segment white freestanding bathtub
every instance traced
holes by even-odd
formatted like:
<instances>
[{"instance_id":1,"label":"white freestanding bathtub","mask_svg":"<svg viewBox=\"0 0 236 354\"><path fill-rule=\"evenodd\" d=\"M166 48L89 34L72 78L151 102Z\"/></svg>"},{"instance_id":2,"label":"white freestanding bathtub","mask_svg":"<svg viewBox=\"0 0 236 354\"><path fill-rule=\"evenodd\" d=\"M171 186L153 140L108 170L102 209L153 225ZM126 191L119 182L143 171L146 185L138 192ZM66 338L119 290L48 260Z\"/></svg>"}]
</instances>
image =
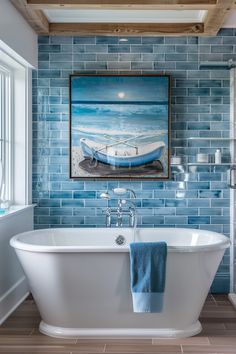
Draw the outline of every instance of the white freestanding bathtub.
<instances>
[{"instance_id":1,"label":"white freestanding bathtub","mask_svg":"<svg viewBox=\"0 0 236 354\"><path fill-rule=\"evenodd\" d=\"M168 247L164 307L162 313L133 313L130 286L129 255L129 243L133 241L133 229L123 228L75 228L73 229L48 229L28 232L20 234L12 238L10 243L15 249L28 279L30 288L41 315L40 331L45 334L56 337L66 338L89 337L109 337L186 337L194 335L201 331L201 326L198 318L212 282L225 250L229 245L228 238L220 234L202 230L165 228L150 228L136 229L136 241L167 241ZM114 242L118 235L123 235L126 239L126 243L120 247Z\"/></svg>"}]
</instances>

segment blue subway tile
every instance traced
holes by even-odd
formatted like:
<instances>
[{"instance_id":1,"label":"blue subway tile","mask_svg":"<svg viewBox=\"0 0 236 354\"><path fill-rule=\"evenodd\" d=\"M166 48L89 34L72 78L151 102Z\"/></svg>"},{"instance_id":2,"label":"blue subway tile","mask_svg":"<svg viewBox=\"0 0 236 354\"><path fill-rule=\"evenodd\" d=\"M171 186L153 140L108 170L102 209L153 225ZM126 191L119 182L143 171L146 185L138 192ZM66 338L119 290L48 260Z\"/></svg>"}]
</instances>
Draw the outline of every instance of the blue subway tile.
<instances>
[{"instance_id":1,"label":"blue subway tile","mask_svg":"<svg viewBox=\"0 0 236 354\"><path fill-rule=\"evenodd\" d=\"M92 53L81 53L77 54L73 54L73 60L74 62L87 61L96 61L96 54Z\"/></svg>"},{"instance_id":2,"label":"blue subway tile","mask_svg":"<svg viewBox=\"0 0 236 354\"><path fill-rule=\"evenodd\" d=\"M38 42L39 46L41 44L49 44L49 41L50 37L48 36L38 36Z\"/></svg>"},{"instance_id":3,"label":"blue subway tile","mask_svg":"<svg viewBox=\"0 0 236 354\"><path fill-rule=\"evenodd\" d=\"M104 70L108 69L107 68L107 63L105 62L86 62L85 65L86 69Z\"/></svg>"},{"instance_id":4,"label":"blue subway tile","mask_svg":"<svg viewBox=\"0 0 236 354\"><path fill-rule=\"evenodd\" d=\"M208 216L212 215L217 216L215 215L220 216L222 215L222 209L220 208L201 208L199 209L200 215L208 215Z\"/></svg>"},{"instance_id":5,"label":"blue subway tile","mask_svg":"<svg viewBox=\"0 0 236 354\"><path fill-rule=\"evenodd\" d=\"M184 199L166 199L165 202L165 206L168 207L186 207L187 203L188 202Z\"/></svg>"},{"instance_id":6,"label":"blue subway tile","mask_svg":"<svg viewBox=\"0 0 236 354\"><path fill-rule=\"evenodd\" d=\"M59 208L50 208L50 215L53 216L57 216L72 215L72 208L61 207Z\"/></svg>"},{"instance_id":7,"label":"blue subway tile","mask_svg":"<svg viewBox=\"0 0 236 354\"><path fill-rule=\"evenodd\" d=\"M96 37L96 44L118 44L119 42L119 38L116 36L98 36L100 37Z\"/></svg>"},{"instance_id":8,"label":"blue subway tile","mask_svg":"<svg viewBox=\"0 0 236 354\"><path fill-rule=\"evenodd\" d=\"M61 46L59 45L51 45L43 44L38 46L39 53L44 52L52 53L55 52L60 52L61 48Z\"/></svg>"},{"instance_id":9,"label":"blue subway tile","mask_svg":"<svg viewBox=\"0 0 236 354\"><path fill-rule=\"evenodd\" d=\"M164 217L162 216L143 216L142 219L142 224L145 225L153 225L155 226L164 224Z\"/></svg>"},{"instance_id":10,"label":"blue subway tile","mask_svg":"<svg viewBox=\"0 0 236 354\"><path fill-rule=\"evenodd\" d=\"M39 216L38 220L39 224L47 224L51 225L56 224L60 224L60 217L54 216Z\"/></svg>"},{"instance_id":11,"label":"blue subway tile","mask_svg":"<svg viewBox=\"0 0 236 354\"><path fill-rule=\"evenodd\" d=\"M109 71L111 73L126 72L131 69L137 73L170 72L172 76L172 154L186 155L188 162L195 162L197 153L202 152L213 156L219 146L223 153L223 161L229 161L229 141L220 142L221 137L229 137L229 115L230 111L229 70L199 70L199 62L204 60L219 61L236 60L236 55L231 51L235 44L235 30L223 29L218 36L200 37L153 37L127 36L127 42L122 42L123 37L110 36L39 36L39 68L33 74L33 198L38 205L35 211L35 228L52 227L105 227L104 212L107 206L117 208L117 196L109 201L99 198L101 192L117 187L133 188L137 195L136 204L138 216L138 227L183 227L229 233L229 191L226 178L227 166L207 166L189 167L188 181L184 181L185 173L180 174L170 181L94 180L70 181L68 173L69 169L68 122L69 86L69 74L75 72L93 73ZM217 282L221 274L229 275L227 270L229 255L225 254L226 265L221 265L217 274ZM187 137L220 138L214 141L188 141ZM44 190L40 190L40 180L48 180L44 184ZM224 290L227 286L227 280L221 277ZM43 140L45 127L48 132L47 141ZM116 221L114 217L111 224L115 227ZM128 217L124 221L128 226Z\"/></svg>"},{"instance_id":12,"label":"blue subway tile","mask_svg":"<svg viewBox=\"0 0 236 354\"><path fill-rule=\"evenodd\" d=\"M152 211L152 210L154 211L154 215L164 215L162 216L169 215L175 215L175 210L177 210L173 207L158 207L160 208L149 209L143 208L142 211L145 210L149 210L149 212L151 215L150 210Z\"/></svg>"},{"instance_id":13,"label":"blue subway tile","mask_svg":"<svg viewBox=\"0 0 236 354\"><path fill-rule=\"evenodd\" d=\"M212 45L211 48L211 52L214 53L233 53L233 51L234 47L231 45L223 45L225 46L219 45Z\"/></svg>"},{"instance_id":14,"label":"blue subway tile","mask_svg":"<svg viewBox=\"0 0 236 354\"><path fill-rule=\"evenodd\" d=\"M130 51L130 45L108 45L108 53L129 53Z\"/></svg>"},{"instance_id":15,"label":"blue subway tile","mask_svg":"<svg viewBox=\"0 0 236 354\"><path fill-rule=\"evenodd\" d=\"M177 208L176 211L176 215L189 215L193 216L198 215L198 208L185 208L181 207L183 208Z\"/></svg>"},{"instance_id":16,"label":"blue subway tile","mask_svg":"<svg viewBox=\"0 0 236 354\"><path fill-rule=\"evenodd\" d=\"M229 199L226 198L222 199L224 198L221 198L217 199L212 199L211 201L211 205L213 208L222 207L220 208L227 207L229 206Z\"/></svg>"},{"instance_id":17,"label":"blue subway tile","mask_svg":"<svg viewBox=\"0 0 236 354\"><path fill-rule=\"evenodd\" d=\"M167 53L174 53L176 52L176 48L175 45L154 45L153 48L153 52L156 53L162 53L163 55Z\"/></svg>"},{"instance_id":18,"label":"blue subway tile","mask_svg":"<svg viewBox=\"0 0 236 354\"><path fill-rule=\"evenodd\" d=\"M75 53L85 53L85 47L86 49L85 45L81 45L81 44L76 45L74 44L72 48L74 54Z\"/></svg>"},{"instance_id":19,"label":"blue subway tile","mask_svg":"<svg viewBox=\"0 0 236 354\"><path fill-rule=\"evenodd\" d=\"M84 199L84 198L88 199L86 198L90 198L94 199L96 196L96 192L94 191L77 191L73 193L73 197L77 199L78 198Z\"/></svg>"},{"instance_id":20,"label":"blue subway tile","mask_svg":"<svg viewBox=\"0 0 236 354\"><path fill-rule=\"evenodd\" d=\"M107 69L110 70L128 70L133 69L130 62L116 62L112 61L107 63Z\"/></svg>"},{"instance_id":21,"label":"blue subway tile","mask_svg":"<svg viewBox=\"0 0 236 354\"><path fill-rule=\"evenodd\" d=\"M63 199L68 198L72 198L72 192L58 191L51 191L50 194L50 198Z\"/></svg>"},{"instance_id":22,"label":"blue subway tile","mask_svg":"<svg viewBox=\"0 0 236 354\"><path fill-rule=\"evenodd\" d=\"M50 43L53 44L72 44L72 36L50 36Z\"/></svg>"},{"instance_id":23,"label":"blue subway tile","mask_svg":"<svg viewBox=\"0 0 236 354\"><path fill-rule=\"evenodd\" d=\"M61 71L59 70L38 70L38 77L41 78L60 78L61 74Z\"/></svg>"},{"instance_id":24,"label":"blue subway tile","mask_svg":"<svg viewBox=\"0 0 236 354\"><path fill-rule=\"evenodd\" d=\"M61 223L64 225L70 224L68 225L77 225L79 226L84 224L84 217L74 216L64 216L61 219Z\"/></svg>"},{"instance_id":25,"label":"blue subway tile","mask_svg":"<svg viewBox=\"0 0 236 354\"><path fill-rule=\"evenodd\" d=\"M73 43L76 44L95 44L96 41L94 36L81 36L77 37L74 37L73 39Z\"/></svg>"},{"instance_id":26,"label":"blue subway tile","mask_svg":"<svg viewBox=\"0 0 236 354\"><path fill-rule=\"evenodd\" d=\"M169 54L169 53L165 55L165 60L168 61L187 61L187 55L182 53L181 54L177 53L179 54L172 54L174 53Z\"/></svg>"},{"instance_id":27,"label":"blue subway tile","mask_svg":"<svg viewBox=\"0 0 236 354\"><path fill-rule=\"evenodd\" d=\"M84 205L84 200L77 200L65 199L61 201L61 206L64 207L83 207Z\"/></svg>"},{"instance_id":28,"label":"blue subway tile","mask_svg":"<svg viewBox=\"0 0 236 354\"><path fill-rule=\"evenodd\" d=\"M188 223L191 224L210 224L210 217L208 216L189 216L188 219Z\"/></svg>"},{"instance_id":29,"label":"blue subway tile","mask_svg":"<svg viewBox=\"0 0 236 354\"><path fill-rule=\"evenodd\" d=\"M169 36L170 37L166 36L168 37L164 37L165 44L176 44L174 45L181 44L187 44L187 37L183 37L185 36L181 37Z\"/></svg>"},{"instance_id":30,"label":"blue subway tile","mask_svg":"<svg viewBox=\"0 0 236 354\"><path fill-rule=\"evenodd\" d=\"M168 224L179 224L184 225L182 224L187 224L187 217L179 216L165 216L165 223Z\"/></svg>"},{"instance_id":31,"label":"blue subway tile","mask_svg":"<svg viewBox=\"0 0 236 354\"><path fill-rule=\"evenodd\" d=\"M107 45L97 44L95 45L86 45L85 48L86 53L107 53L108 51L108 47Z\"/></svg>"},{"instance_id":32,"label":"blue subway tile","mask_svg":"<svg viewBox=\"0 0 236 354\"><path fill-rule=\"evenodd\" d=\"M72 54L60 53L50 53L50 61L57 62L65 62L72 61Z\"/></svg>"},{"instance_id":33,"label":"blue subway tile","mask_svg":"<svg viewBox=\"0 0 236 354\"><path fill-rule=\"evenodd\" d=\"M163 207L164 205L164 200L162 199L143 199L142 202L142 207Z\"/></svg>"},{"instance_id":34,"label":"blue subway tile","mask_svg":"<svg viewBox=\"0 0 236 354\"><path fill-rule=\"evenodd\" d=\"M164 44L164 37L150 37L146 36L148 37L144 36L146 37L142 37L142 44Z\"/></svg>"},{"instance_id":35,"label":"blue subway tile","mask_svg":"<svg viewBox=\"0 0 236 354\"><path fill-rule=\"evenodd\" d=\"M129 37L125 37L125 42L127 44L141 44L141 42L142 38L138 36L127 36ZM125 43L123 42L122 41L122 40L124 37L119 37L119 43Z\"/></svg>"},{"instance_id":36,"label":"blue subway tile","mask_svg":"<svg viewBox=\"0 0 236 354\"><path fill-rule=\"evenodd\" d=\"M154 69L157 70L173 70L177 67L176 66L175 62L154 62Z\"/></svg>"},{"instance_id":37,"label":"blue subway tile","mask_svg":"<svg viewBox=\"0 0 236 354\"><path fill-rule=\"evenodd\" d=\"M189 199L188 202L188 207L199 207L197 208L204 207L210 207L210 200L208 199Z\"/></svg>"},{"instance_id":38,"label":"blue subway tile","mask_svg":"<svg viewBox=\"0 0 236 354\"><path fill-rule=\"evenodd\" d=\"M95 208L87 207L85 208L74 208L73 211L73 215L76 216L95 216L96 212L96 209Z\"/></svg>"},{"instance_id":39,"label":"blue subway tile","mask_svg":"<svg viewBox=\"0 0 236 354\"><path fill-rule=\"evenodd\" d=\"M211 219L211 224L222 224L220 225L224 224L229 225L230 219L229 221L229 216L212 216Z\"/></svg>"},{"instance_id":40,"label":"blue subway tile","mask_svg":"<svg viewBox=\"0 0 236 354\"><path fill-rule=\"evenodd\" d=\"M143 44L145 45L135 45L131 46L131 53L153 53L153 46L148 44Z\"/></svg>"}]
</instances>

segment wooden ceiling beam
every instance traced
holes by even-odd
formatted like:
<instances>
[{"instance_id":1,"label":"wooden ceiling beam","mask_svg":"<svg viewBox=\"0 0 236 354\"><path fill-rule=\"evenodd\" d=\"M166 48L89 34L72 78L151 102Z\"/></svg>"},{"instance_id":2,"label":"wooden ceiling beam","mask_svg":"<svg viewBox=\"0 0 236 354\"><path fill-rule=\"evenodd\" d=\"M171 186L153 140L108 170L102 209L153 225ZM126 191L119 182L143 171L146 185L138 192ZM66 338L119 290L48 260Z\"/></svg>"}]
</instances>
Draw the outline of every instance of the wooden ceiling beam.
<instances>
[{"instance_id":1,"label":"wooden ceiling beam","mask_svg":"<svg viewBox=\"0 0 236 354\"><path fill-rule=\"evenodd\" d=\"M219 30L222 26L227 16L235 6L235 0L59 0L10 0L35 31L41 35L45 35L49 34L56 35L129 35L168 35L216 35ZM107 8L114 9L161 9L165 10L184 9L208 9L207 15L203 23L50 23L42 10L46 8L72 8L103 9Z\"/></svg>"},{"instance_id":2,"label":"wooden ceiling beam","mask_svg":"<svg viewBox=\"0 0 236 354\"><path fill-rule=\"evenodd\" d=\"M205 32L206 35L216 35L220 29L223 25L227 16L228 16L230 12L235 6L235 0L218 0L216 5L215 6L212 10L209 10L204 22Z\"/></svg>"},{"instance_id":3,"label":"wooden ceiling beam","mask_svg":"<svg viewBox=\"0 0 236 354\"><path fill-rule=\"evenodd\" d=\"M82 8L91 9L148 9L171 10L208 10L214 8L218 0L145 0L111 0L113 1L105 0L61 0L60 1L54 0L28 0L27 2L32 8L39 9L78 9Z\"/></svg>"},{"instance_id":4,"label":"wooden ceiling beam","mask_svg":"<svg viewBox=\"0 0 236 354\"><path fill-rule=\"evenodd\" d=\"M179 35L177 36L186 35L196 35L203 34L204 30L204 25L201 23L162 23L164 24L156 23L50 23L49 28L50 34L55 35L111 35L128 36L144 35L152 36L159 35Z\"/></svg>"},{"instance_id":5,"label":"wooden ceiling beam","mask_svg":"<svg viewBox=\"0 0 236 354\"><path fill-rule=\"evenodd\" d=\"M28 6L27 0L10 0L11 2L21 14L34 30L39 34L44 35L49 33L49 23L46 17L42 11L38 9L33 9L32 7Z\"/></svg>"}]
</instances>

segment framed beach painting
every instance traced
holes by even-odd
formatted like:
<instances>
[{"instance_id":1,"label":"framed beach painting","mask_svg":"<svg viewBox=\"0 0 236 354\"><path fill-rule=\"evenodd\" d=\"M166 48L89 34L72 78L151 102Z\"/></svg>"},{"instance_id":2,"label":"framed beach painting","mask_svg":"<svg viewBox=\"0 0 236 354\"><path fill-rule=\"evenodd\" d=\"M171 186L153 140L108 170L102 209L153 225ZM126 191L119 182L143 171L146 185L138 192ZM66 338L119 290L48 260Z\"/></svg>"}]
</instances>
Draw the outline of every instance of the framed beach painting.
<instances>
[{"instance_id":1,"label":"framed beach painting","mask_svg":"<svg viewBox=\"0 0 236 354\"><path fill-rule=\"evenodd\" d=\"M170 81L170 75L89 75L75 74L70 76L70 178L113 178L138 179L168 179L170 172Z\"/></svg>"}]
</instances>

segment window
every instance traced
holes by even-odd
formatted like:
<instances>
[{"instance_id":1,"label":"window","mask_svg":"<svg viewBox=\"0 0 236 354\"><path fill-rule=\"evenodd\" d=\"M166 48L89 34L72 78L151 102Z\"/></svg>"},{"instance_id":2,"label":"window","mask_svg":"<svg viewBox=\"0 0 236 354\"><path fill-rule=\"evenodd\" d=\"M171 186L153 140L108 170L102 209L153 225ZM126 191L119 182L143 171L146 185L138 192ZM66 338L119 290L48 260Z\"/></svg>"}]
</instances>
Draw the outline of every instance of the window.
<instances>
[{"instance_id":1,"label":"window","mask_svg":"<svg viewBox=\"0 0 236 354\"><path fill-rule=\"evenodd\" d=\"M11 205L14 206L23 206L31 204L31 135L32 131L31 114L32 107L31 96L31 92L32 70L27 63L0 42L0 199L2 208L6 208Z\"/></svg>"},{"instance_id":2,"label":"window","mask_svg":"<svg viewBox=\"0 0 236 354\"><path fill-rule=\"evenodd\" d=\"M13 83L12 76L13 74L10 69L0 64L0 196L2 207L7 207L13 200L13 188L12 177L13 173L12 169L13 163L13 154L12 143L13 129L12 125L13 89Z\"/></svg>"}]
</instances>

